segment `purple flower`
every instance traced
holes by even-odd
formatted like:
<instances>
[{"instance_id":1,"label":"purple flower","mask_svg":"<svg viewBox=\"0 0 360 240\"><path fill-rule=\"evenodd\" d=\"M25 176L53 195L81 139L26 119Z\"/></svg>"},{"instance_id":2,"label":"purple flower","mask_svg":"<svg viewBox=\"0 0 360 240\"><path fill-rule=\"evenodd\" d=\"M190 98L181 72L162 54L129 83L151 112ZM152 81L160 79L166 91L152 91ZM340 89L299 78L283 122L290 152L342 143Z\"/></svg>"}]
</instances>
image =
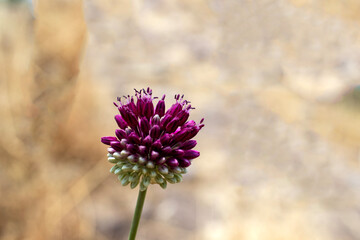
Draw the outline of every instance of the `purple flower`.
<instances>
[{"instance_id":1,"label":"purple flower","mask_svg":"<svg viewBox=\"0 0 360 240\"><path fill-rule=\"evenodd\" d=\"M115 164L110 171L118 175L119 180L125 185L131 183L131 188L136 187L140 182L140 189L145 190L150 183L158 183L161 187L166 188L167 182L174 183L181 181L182 175L187 172L186 168L190 166L193 159L197 158L200 154L198 151L192 150L198 143L193 139L204 125L202 119L199 124L192 120L188 121L189 113L192 108L189 101L184 100L184 96L175 95L176 102L166 111L165 106L165 95L158 101L155 107L153 102L157 98L152 96L152 90L148 88L139 91L135 90L135 96L126 96L122 99L118 97L118 102L113 104L118 108L120 115L115 115L115 120L119 128L115 130L115 137L111 136L101 138L101 142L109 146L108 151L108 161Z\"/></svg>"}]
</instances>

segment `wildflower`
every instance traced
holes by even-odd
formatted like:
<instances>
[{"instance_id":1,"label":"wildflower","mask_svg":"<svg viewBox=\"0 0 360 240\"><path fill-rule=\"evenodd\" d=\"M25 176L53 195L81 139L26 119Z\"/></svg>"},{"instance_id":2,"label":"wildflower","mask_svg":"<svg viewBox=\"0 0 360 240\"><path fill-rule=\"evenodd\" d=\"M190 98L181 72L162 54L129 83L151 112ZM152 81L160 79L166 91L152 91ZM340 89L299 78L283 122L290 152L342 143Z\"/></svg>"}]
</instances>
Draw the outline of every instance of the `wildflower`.
<instances>
[{"instance_id":1,"label":"wildflower","mask_svg":"<svg viewBox=\"0 0 360 240\"><path fill-rule=\"evenodd\" d=\"M160 99L154 108L154 100L158 98L152 96L152 90L148 88L139 91L135 90L135 96L125 96L123 98L117 98L118 103L113 103L118 109L120 114L115 116L115 120L119 128L115 132L115 136L110 136L101 138L101 142L109 146L108 151L108 161L114 164L110 171L118 176L118 178L124 186L130 184L131 189L140 184L140 191L146 190L149 184L159 184L162 188L166 188L167 182L172 183L176 183L182 181L182 174L186 173L187 169L195 158L199 157L200 153L192 149L196 146L197 142L193 139L204 125L202 119L199 124L192 120L188 121L189 113L192 108L189 101L184 100L184 96L175 95L176 102L166 111L165 106L165 95Z\"/></svg>"}]
</instances>

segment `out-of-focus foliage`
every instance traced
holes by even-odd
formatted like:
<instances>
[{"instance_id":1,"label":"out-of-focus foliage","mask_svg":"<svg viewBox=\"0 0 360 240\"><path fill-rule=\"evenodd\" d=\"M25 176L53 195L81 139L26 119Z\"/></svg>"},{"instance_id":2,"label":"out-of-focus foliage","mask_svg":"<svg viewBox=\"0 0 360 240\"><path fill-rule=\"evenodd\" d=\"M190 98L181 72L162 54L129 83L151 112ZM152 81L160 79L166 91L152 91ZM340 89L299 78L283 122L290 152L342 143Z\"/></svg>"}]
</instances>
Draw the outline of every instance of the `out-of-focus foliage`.
<instances>
[{"instance_id":1,"label":"out-of-focus foliage","mask_svg":"<svg viewBox=\"0 0 360 240\"><path fill-rule=\"evenodd\" d=\"M157 186L150 186L138 235L138 239L224 239L269 240L288 239L351 240L360 238L360 190L360 104L359 99L360 57L359 1L311 0L256 0L252 1L190 0L179 1L157 0L120 1L116 0L37 0L33 15L26 4L0 4L0 195L0 239L8 240L17 239L126 239L135 203L137 192L122 187L108 171L111 166L106 160L106 150L100 142L100 136L113 135L115 109L112 104L116 97L131 93L133 88L153 87L154 95L184 93L196 108L191 114L197 121L204 115L206 127L197 137L201 154L181 184L171 185L165 191Z\"/></svg>"}]
</instances>

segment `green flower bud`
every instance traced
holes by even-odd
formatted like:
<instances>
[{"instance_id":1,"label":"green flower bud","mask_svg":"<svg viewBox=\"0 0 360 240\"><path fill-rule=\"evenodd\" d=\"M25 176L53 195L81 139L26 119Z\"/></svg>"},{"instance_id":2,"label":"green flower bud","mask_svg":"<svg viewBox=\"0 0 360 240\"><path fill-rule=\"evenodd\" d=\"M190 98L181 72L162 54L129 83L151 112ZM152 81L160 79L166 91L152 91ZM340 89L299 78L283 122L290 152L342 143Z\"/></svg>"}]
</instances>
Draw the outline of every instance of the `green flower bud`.
<instances>
[{"instance_id":1,"label":"green flower bud","mask_svg":"<svg viewBox=\"0 0 360 240\"><path fill-rule=\"evenodd\" d=\"M160 183L160 186L164 189L166 189L167 185L167 182L166 181L162 181L164 182Z\"/></svg>"},{"instance_id":2,"label":"green flower bud","mask_svg":"<svg viewBox=\"0 0 360 240\"><path fill-rule=\"evenodd\" d=\"M144 176L142 180L142 184L146 187L148 187L149 183L150 185L150 180L151 180L150 176L146 175L147 176Z\"/></svg>"},{"instance_id":3,"label":"green flower bud","mask_svg":"<svg viewBox=\"0 0 360 240\"><path fill-rule=\"evenodd\" d=\"M129 175L128 174L124 176L121 181L121 184L124 186L128 185L130 183L129 179Z\"/></svg>"},{"instance_id":4,"label":"green flower bud","mask_svg":"<svg viewBox=\"0 0 360 240\"><path fill-rule=\"evenodd\" d=\"M114 172L114 174L119 175L121 173L122 169L121 168L117 168Z\"/></svg>"},{"instance_id":5,"label":"green flower bud","mask_svg":"<svg viewBox=\"0 0 360 240\"><path fill-rule=\"evenodd\" d=\"M121 182L125 176L130 174L126 172L121 172L118 177L118 178Z\"/></svg>"},{"instance_id":6,"label":"green flower bud","mask_svg":"<svg viewBox=\"0 0 360 240\"><path fill-rule=\"evenodd\" d=\"M177 183L181 182L182 180L182 175L180 174L174 174L174 178L175 178Z\"/></svg>"},{"instance_id":7,"label":"green flower bud","mask_svg":"<svg viewBox=\"0 0 360 240\"><path fill-rule=\"evenodd\" d=\"M135 188L139 183L139 179L136 181L131 182L131 186L130 184L131 189Z\"/></svg>"},{"instance_id":8,"label":"green flower bud","mask_svg":"<svg viewBox=\"0 0 360 240\"><path fill-rule=\"evenodd\" d=\"M163 174L168 174L169 171L167 167L165 166L159 166L158 169L159 172Z\"/></svg>"},{"instance_id":9,"label":"green flower bud","mask_svg":"<svg viewBox=\"0 0 360 240\"><path fill-rule=\"evenodd\" d=\"M129 155L131 156L127 156L129 157L127 158L129 162L133 163L137 163L135 162L136 158L134 155Z\"/></svg>"},{"instance_id":10,"label":"green flower bud","mask_svg":"<svg viewBox=\"0 0 360 240\"><path fill-rule=\"evenodd\" d=\"M142 172L143 174L147 174L148 170L149 169L143 168L142 167Z\"/></svg>"},{"instance_id":11,"label":"green flower bud","mask_svg":"<svg viewBox=\"0 0 360 240\"><path fill-rule=\"evenodd\" d=\"M165 180L159 175L158 174L155 178L155 181L159 184L163 183Z\"/></svg>"},{"instance_id":12,"label":"green flower bud","mask_svg":"<svg viewBox=\"0 0 360 240\"><path fill-rule=\"evenodd\" d=\"M122 167L122 171L126 172L130 172L131 171L133 166L130 164L126 164Z\"/></svg>"},{"instance_id":13,"label":"green flower bud","mask_svg":"<svg viewBox=\"0 0 360 240\"><path fill-rule=\"evenodd\" d=\"M145 191L147 188L147 186L144 186L142 181L140 184L140 189L141 191Z\"/></svg>"},{"instance_id":14,"label":"green flower bud","mask_svg":"<svg viewBox=\"0 0 360 240\"><path fill-rule=\"evenodd\" d=\"M113 157L109 157L108 160L110 163L116 163L120 160L118 160Z\"/></svg>"},{"instance_id":15,"label":"green flower bud","mask_svg":"<svg viewBox=\"0 0 360 240\"><path fill-rule=\"evenodd\" d=\"M141 170L141 169L138 165L134 165L132 169L133 171L137 172Z\"/></svg>"},{"instance_id":16,"label":"green flower bud","mask_svg":"<svg viewBox=\"0 0 360 240\"><path fill-rule=\"evenodd\" d=\"M139 181L140 176L141 174L137 172L134 172L130 174L129 181L132 182Z\"/></svg>"},{"instance_id":17,"label":"green flower bud","mask_svg":"<svg viewBox=\"0 0 360 240\"><path fill-rule=\"evenodd\" d=\"M166 179L169 183L173 184L177 182L177 181L175 177L173 178L166 178Z\"/></svg>"},{"instance_id":18,"label":"green flower bud","mask_svg":"<svg viewBox=\"0 0 360 240\"><path fill-rule=\"evenodd\" d=\"M142 165L146 163L146 159L143 157L139 157L138 161L140 165L141 164Z\"/></svg>"},{"instance_id":19,"label":"green flower bud","mask_svg":"<svg viewBox=\"0 0 360 240\"><path fill-rule=\"evenodd\" d=\"M150 171L150 176L151 178L155 178L157 175L157 173L153 170Z\"/></svg>"},{"instance_id":20,"label":"green flower bud","mask_svg":"<svg viewBox=\"0 0 360 240\"><path fill-rule=\"evenodd\" d=\"M172 173L167 173L169 174L165 174L165 178L173 178L174 176L174 174Z\"/></svg>"},{"instance_id":21,"label":"green flower bud","mask_svg":"<svg viewBox=\"0 0 360 240\"><path fill-rule=\"evenodd\" d=\"M154 168L155 166L153 162L149 161L146 165L147 168Z\"/></svg>"},{"instance_id":22,"label":"green flower bud","mask_svg":"<svg viewBox=\"0 0 360 240\"><path fill-rule=\"evenodd\" d=\"M115 173L113 172L119 167L116 165L114 165L110 170L111 173Z\"/></svg>"},{"instance_id":23,"label":"green flower bud","mask_svg":"<svg viewBox=\"0 0 360 240\"><path fill-rule=\"evenodd\" d=\"M129 156L130 153L128 151L124 150L123 150L120 152L121 158L125 158Z\"/></svg>"},{"instance_id":24,"label":"green flower bud","mask_svg":"<svg viewBox=\"0 0 360 240\"><path fill-rule=\"evenodd\" d=\"M120 160L121 158L121 154L119 152L115 152L113 155L115 158Z\"/></svg>"},{"instance_id":25,"label":"green flower bud","mask_svg":"<svg viewBox=\"0 0 360 240\"><path fill-rule=\"evenodd\" d=\"M118 166L120 168L122 168L125 164L126 163L120 162L119 162L115 165Z\"/></svg>"}]
</instances>

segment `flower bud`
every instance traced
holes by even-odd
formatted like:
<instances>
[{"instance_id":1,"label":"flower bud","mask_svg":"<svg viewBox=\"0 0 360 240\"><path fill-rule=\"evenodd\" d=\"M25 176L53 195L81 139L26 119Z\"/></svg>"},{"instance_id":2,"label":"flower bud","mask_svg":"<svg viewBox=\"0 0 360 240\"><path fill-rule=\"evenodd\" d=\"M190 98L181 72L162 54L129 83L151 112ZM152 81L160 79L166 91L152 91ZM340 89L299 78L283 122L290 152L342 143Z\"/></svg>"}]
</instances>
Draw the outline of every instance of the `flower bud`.
<instances>
[{"instance_id":1,"label":"flower bud","mask_svg":"<svg viewBox=\"0 0 360 240\"><path fill-rule=\"evenodd\" d=\"M120 160L122 157L120 153L119 152L115 152L113 155L116 159Z\"/></svg>"},{"instance_id":2,"label":"flower bud","mask_svg":"<svg viewBox=\"0 0 360 240\"><path fill-rule=\"evenodd\" d=\"M183 157L187 159L192 159L197 158L200 154L200 152L193 150L189 150L185 151L185 152Z\"/></svg>"},{"instance_id":3,"label":"flower bud","mask_svg":"<svg viewBox=\"0 0 360 240\"><path fill-rule=\"evenodd\" d=\"M108 150L108 153L113 154L115 151L116 150L110 147L106 150Z\"/></svg>"},{"instance_id":4,"label":"flower bud","mask_svg":"<svg viewBox=\"0 0 360 240\"><path fill-rule=\"evenodd\" d=\"M173 150L172 153L174 157L179 158L177 157L182 157L184 155L184 151L180 149L175 149L177 150Z\"/></svg>"},{"instance_id":5,"label":"flower bud","mask_svg":"<svg viewBox=\"0 0 360 240\"><path fill-rule=\"evenodd\" d=\"M167 185L167 182L165 181L162 183L160 183L161 188L166 189Z\"/></svg>"},{"instance_id":6,"label":"flower bud","mask_svg":"<svg viewBox=\"0 0 360 240\"><path fill-rule=\"evenodd\" d=\"M164 164L166 162L166 158L165 157L161 157L157 162L159 164Z\"/></svg>"},{"instance_id":7,"label":"flower bud","mask_svg":"<svg viewBox=\"0 0 360 240\"><path fill-rule=\"evenodd\" d=\"M151 115L152 117L154 113L154 107L152 101L148 101L148 103L147 101L144 109L143 115L146 116L147 119L150 119Z\"/></svg>"},{"instance_id":8,"label":"flower bud","mask_svg":"<svg viewBox=\"0 0 360 240\"><path fill-rule=\"evenodd\" d=\"M167 155L171 153L172 152L172 148L168 146L162 149L163 154Z\"/></svg>"},{"instance_id":9,"label":"flower bud","mask_svg":"<svg viewBox=\"0 0 360 240\"><path fill-rule=\"evenodd\" d=\"M126 150L123 150L120 152L121 158L126 158L130 153Z\"/></svg>"},{"instance_id":10,"label":"flower bud","mask_svg":"<svg viewBox=\"0 0 360 240\"><path fill-rule=\"evenodd\" d=\"M165 94L162 99L158 101L158 102L155 109L155 114L159 115L161 117L164 115L165 111L165 103L164 98L165 100Z\"/></svg>"},{"instance_id":11,"label":"flower bud","mask_svg":"<svg viewBox=\"0 0 360 240\"><path fill-rule=\"evenodd\" d=\"M176 117L170 121L166 126L165 128L168 133L171 133L175 131L178 126L179 120L180 119Z\"/></svg>"},{"instance_id":12,"label":"flower bud","mask_svg":"<svg viewBox=\"0 0 360 240\"><path fill-rule=\"evenodd\" d=\"M165 133L162 137L161 135L160 141L162 145L165 145L169 143L171 139L171 135L167 133Z\"/></svg>"},{"instance_id":13,"label":"flower bud","mask_svg":"<svg viewBox=\"0 0 360 240\"><path fill-rule=\"evenodd\" d=\"M131 163L136 163L137 161L137 159L135 155L131 155L127 157L128 161Z\"/></svg>"},{"instance_id":14,"label":"flower bud","mask_svg":"<svg viewBox=\"0 0 360 240\"><path fill-rule=\"evenodd\" d=\"M155 166L153 162L149 161L146 165L147 168L154 168Z\"/></svg>"},{"instance_id":15,"label":"flower bud","mask_svg":"<svg viewBox=\"0 0 360 240\"><path fill-rule=\"evenodd\" d=\"M149 147L150 145L151 147L152 142L152 138L149 136L145 137L145 139L143 140L143 144Z\"/></svg>"},{"instance_id":16,"label":"flower bud","mask_svg":"<svg viewBox=\"0 0 360 240\"><path fill-rule=\"evenodd\" d=\"M150 176L144 176L142 182L142 183L145 187L149 187L147 186L150 184L150 180L151 180Z\"/></svg>"},{"instance_id":17,"label":"flower bud","mask_svg":"<svg viewBox=\"0 0 360 240\"><path fill-rule=\"evenodd\" d=\"M185 141L185 142L181 144L180 148L184 150L189 150L195 147L197 143L196 140L189 140Z\"/></svg>"},{"instance_id":18,"label":"flower bud","mask_svg":"<svg viewBox=\"0 0 360 240\"><path fill-rule=\"evenodd\" d=\"M147 136L149 134L150 126L149 122L147 118L143 117L142 119L141 117L140 124L140 128L143 134L143 136Z\"/></svg>"},{"instance_id":19,"label":"flower bud","mask_svg":"<svg viewBox=\"0 0 360 240\"><path fill-rule=\"evenodd\" d=\"M122 129L124 129L128 126L124 119L120 116L122 115L116 115L115 118L116 121L118 126Z\"/></svg>"},{"instance_id":20,"label":"flower bud","mask_svg":"<svg viewBox=\"0 0 360 240\"><path fill-rule=\"evenodd\" d=\"M159 184L163 183L164 181L164 179L159 175L158 174L155 178L155 181Z\"/></svg>"},{"instance_id":21,"label":"flower bud","mask_svg":"<svg viewBox=\"0 0 360 240\"><path fill-rule=\"evenodd\" d=\"M152 151L150 157L151 157L151 161L152 159L153 161L157 159L159 157L159 153L155 151Z\"/></svg>"},{"instance_id":22,"label":"flower bud","mask_svg":"<svg viewBox=\"0 0 360 240\"><path fill-rule=\"evenodd\" d=\"M114 173L115 171L118 167L115 165L110 169L110 173Z\"/></svg>"},{"instance_id":23,"label":"flower bud","mask_svg":"<svg viewBox=\"0 0 360 240\"><path fill-rule=\"evenodd\" d=\"M158 169L160 173L164 174L168 174L169 172L168 168L166 166L162 165L163 166L158 166Z\"/></svg>"},{"instance_id":24,"label":"flower bud","mask_svg":"<svg viewBox=\"0 0 360 240\"><path fill-rule=\"evenodd\" d=\"M191 165L191 161L187 159L181 158L183 159L179 159L179 165L180 167L184 167L185 168L190 166Z\"/></svg>"},{"instance_id":25,"label":"flower bud","mask_svg":"<svg viewBox=\"0 0 360 240\"><path fill-rule=\"evenodd\" d=\"M166 163L169 167L174 168L180 165L179 164L179 163L177 159L173 158L169 158L166 162Z\"/></svg>"},{"instance_id":26,"label":"flower bud","mask_svg":"<svg viewBox=\"0 0 360 240\"><path fill-rule=\"evenodd\" d=\"M127 134L126 134L125 130L121 129L117 129L115 132L115 134L119 140L125 139L127 138Z\"/></svg>"},{"instance_id":27,"label":"flower bud","mask_svg":"<svg viewBox=\"0 0 360 240\"><path fill-rule=\"evenodd\" d=\"M151 120L150 125L152 126L161 124L160 123L160 119L161 119L159 115L157 113Z\"/></svg>"},{"instance_id":28,"label":"flower bud","mask_svg":"<svg viewBox=\"0 0 360 240\"><path fill-rule=\"evenodd\" d=\"M153 170L149 172L151 173L149 174L151 178L155 178L157 175L157 173Z\"/></svg>"},{"instance_id":29,"label":"flower bud","mask_svg":"<svg viewBox=\"0 0 360 240\"><path fill-rule=\"evenodd\" d=\"M133 132L129 134L128 139L131 143L141 144L139 143L141 143L140 138L135 132Z\"/></svg>"},{"instance_id":30,"label":"flower bud","mask_svg":"<svg viewBox=\"0 0 360 240\"><path fill-rule=\"evenodd\" d=\"M152 148L156 150L161 150L162 149L162 145L160 141L161 140L157 140L152 144Z\"/></svg>"},{"instance_id":31,"label":"flower bud","mask_svg":"<svg viewBox=\"0 0 360 240\"><path fill-rule=\"evenodd\" d=\"M119 175L122 170L121 168L117 168L114 172L114 174Z\"/></svg>"},{"instance_id":32,"label":"flower bud","mask_svg":"<svg viewBox=\"0 0 360 240\"><path fill-rule=\"evenodd\" d=\"M173 118L172 116L167 114L168 115L163 116L160 121L160 125L162 129L165 129L167 125Z\"/></svg>"},{"instance_id":33,"label":"flower bud","mask_svg":"<svg viewBox=\"0 0 360 240\"><path fill-rule=\"evenodd\" d=\"M143 157L139 157L138 162L141 164L145 164L146 163L146 159Z\"/></svg>"},{"instance_id":34,"label":"flower bud","mask_svg":"<svg viewBox=\"0 0 360 240\"><path fill-rule=\"evenodd\" d=\"M146 148L147 150L146 146L141 146L143 145L139 146L139 151L140 155L144 155L146 152Z\"/></svg>"},{"instance_id":35,"label":"flower bud","mask_svg":"<svg viewBox=\"0 0 360 240\"><path fill-rule=\"evenodd\" d=\"M111 141L117 141L117 138L116 137L108 136L106 137L102 137L101 140L102 143L108 145L110 145Z\"/></svg>"},{"instance_id":36,"label":"flower bud","mask_svg":"<svg viewBox=\"0 0 360 240\"><path fill-rule=\"evenodd\" d=\"M109 157L108 160L110 163L116 163L120 160L118 160L113 157Z\"/></svg>"},{"instance_id":37,"label":"flower bud","mask_svg":"<svg viewBox=\"0 0 360 240\"><path fill-rule=\"evenodd\" d=\"M156 138L158 138L159 137L161 133L160 128L158 125L154 125L151 129L150 132L150 136L155 139Z\"/></svg>"},{"instance_id":38,"label":"flower bud","mask_svg":"<svg viewBox=\"0 0 360 240\"><path fill-rule=\"evenodd\" d=\"M167 114L175 116L182 108L181 104L177 103L175 103L175 105L174 103L166 113L167 116Z\"/></svg>"}]
</instances>

